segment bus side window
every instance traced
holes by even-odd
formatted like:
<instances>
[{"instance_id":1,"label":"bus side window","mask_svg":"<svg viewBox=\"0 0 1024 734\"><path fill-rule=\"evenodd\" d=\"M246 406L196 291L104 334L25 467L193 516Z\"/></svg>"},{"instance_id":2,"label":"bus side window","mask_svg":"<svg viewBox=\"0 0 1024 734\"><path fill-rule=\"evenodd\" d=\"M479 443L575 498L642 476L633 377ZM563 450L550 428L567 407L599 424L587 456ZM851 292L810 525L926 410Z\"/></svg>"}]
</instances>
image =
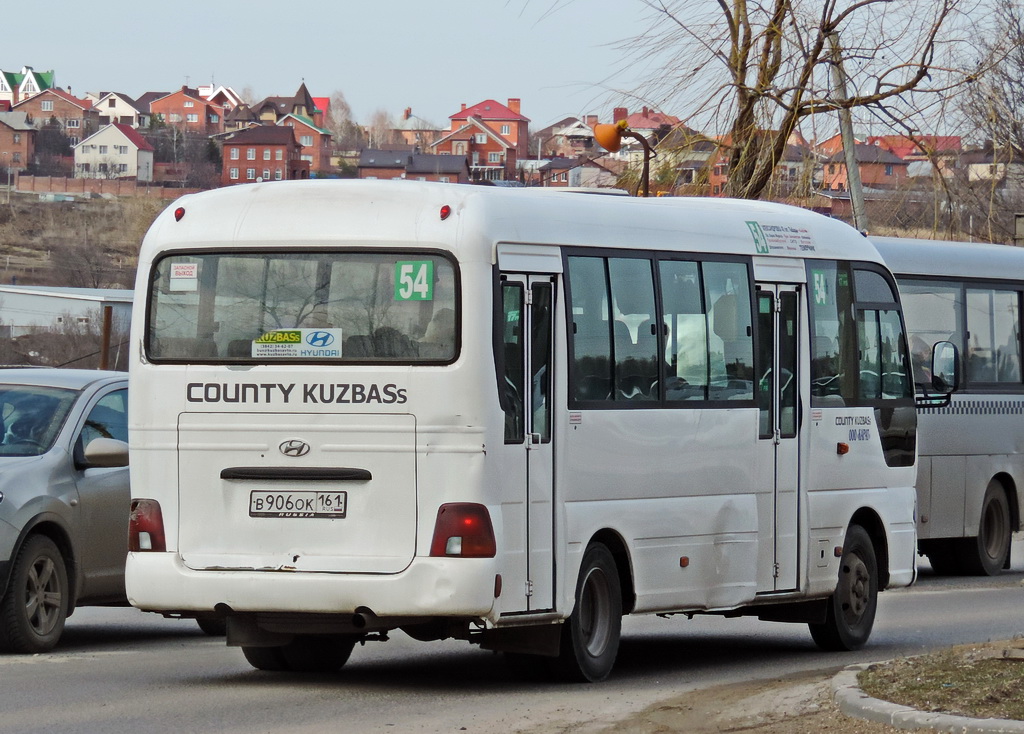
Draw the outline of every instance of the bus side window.
<instances>
[{"instance_id":1,"label":"bus side window","mask_svg":"<svg viewBox=\"0 0 1024 734\"><path fill-rule=\"evenodd\" d=\"M610 325L608 315L607 284L604 258L594 257L569 257L569 266L571 287L572 331L574 361L572 365L573 398L584 401L610 400L612 387Z\"/></svg>"},{"instance_id":2,"label":"bus side window","mask_svg":"<svg viewBox=\"0 0 1024 734\"><path fill-rule=\"evenodd\" d=\"M613 327L615 368L615 400L655 400L659 398L658 372L658 345L652 272L650 259L610 258L608 263L614 309Z\"/></svg>"},{"instance_id":3,"label":"bus side window","mask_svg":"<svg viewBox=\"0 0 1024 734\"><path fill-rule=\"evenodd\" d=\"M710 399L753 400L754 373L751 305L748 269L744 263L706 262L703 266L705 297L708 308L709 360L710 368Z\"/></svg>"},{"instance_id":4,"label":"bus side window","mask_svg":"<svg viewBox=\"0 0 1024 734\"><path fill-rule=\"evenodd\" d=\"M665 350L666 384L665 391L667 400L706 400L708 379L706 322L702 303L699 268L697 262L683 261L662 261L659 268L666 330Z\"/></svg>"}]
</instances>

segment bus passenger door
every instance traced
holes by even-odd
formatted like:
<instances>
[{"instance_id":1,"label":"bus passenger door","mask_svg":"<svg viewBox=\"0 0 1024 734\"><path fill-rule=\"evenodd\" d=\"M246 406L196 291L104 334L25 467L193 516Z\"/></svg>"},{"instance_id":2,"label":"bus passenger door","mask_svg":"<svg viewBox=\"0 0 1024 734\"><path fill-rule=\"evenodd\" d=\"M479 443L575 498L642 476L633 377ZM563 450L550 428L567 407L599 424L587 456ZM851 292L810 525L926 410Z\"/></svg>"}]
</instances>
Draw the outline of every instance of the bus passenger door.
<instances>
[{"instance_id":1,"label":"bus passenger door","mask_svg":"<svg viewBox=\"0 0 1024 734\"><path fill-rule=\"evenodd\" d=\"M523 583L521 587L506 585L509 594L525 596L524 611L553 609L554 582L553 565L553 469L551 404L552 400L552 356L554 285L552 276L502 274L502 289L504 320L504 349L506 396L506 446L521 446L516 463L521 462L513 477L522 477L522 485L510 504L522 506L525 522L520 524L526 563L524 578L506 580Z\"/></svg>"},{"instance_id":2,"label":"bus passenger door","mask_svg":"<svg viewBox=\"0 0 1024 734\"><path fill-rule=\"evenodd\" d=\"M759 445L758 454L759 474L768 487L763 486L759 514L762 536L769 544L761 555L758 573L758 591L796 590L798 574L799 431L800 424L799 335L799 286L758 284L759 381L758 388L759 412Z\"/></svg>"}]
</instances>

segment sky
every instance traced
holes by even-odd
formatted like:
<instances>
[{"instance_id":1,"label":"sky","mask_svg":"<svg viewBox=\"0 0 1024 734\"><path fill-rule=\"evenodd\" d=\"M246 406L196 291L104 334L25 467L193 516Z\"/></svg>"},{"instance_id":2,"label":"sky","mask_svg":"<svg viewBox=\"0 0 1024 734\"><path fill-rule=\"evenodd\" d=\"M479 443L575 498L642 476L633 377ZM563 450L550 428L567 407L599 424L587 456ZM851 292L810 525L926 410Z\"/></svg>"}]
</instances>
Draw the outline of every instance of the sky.
<instances>
[{"instance_id":1,"label":"sky","mask_svg":"<svg viewBox=\"0 0 1024 734\"><path fill-rule=\"evenodd\" d=\"M613 106L636 108L641 104L609 89L617 85L629 89L628 60L616 44L643 31L640 7L623 0L307 0L293 6L279 0L149 2L105 0L85 6L68 0L47 0L44 15L55 21L9 27L0 46L0 70L18 72L25 66L55 73L56 85L76 93L117 90L135 98L148 91L173 91L183 86L213 83L251 92L256 101L264 97L292 95L304 81L313 97L343 92L355 121L367 125L380 109L396 120L407 107L416 115L447 130L450 114L489 98L506 105L509 98L521 98L521 110L536 131L570 116L594 114L610 123Z\"/></svg>"}]
</instances>

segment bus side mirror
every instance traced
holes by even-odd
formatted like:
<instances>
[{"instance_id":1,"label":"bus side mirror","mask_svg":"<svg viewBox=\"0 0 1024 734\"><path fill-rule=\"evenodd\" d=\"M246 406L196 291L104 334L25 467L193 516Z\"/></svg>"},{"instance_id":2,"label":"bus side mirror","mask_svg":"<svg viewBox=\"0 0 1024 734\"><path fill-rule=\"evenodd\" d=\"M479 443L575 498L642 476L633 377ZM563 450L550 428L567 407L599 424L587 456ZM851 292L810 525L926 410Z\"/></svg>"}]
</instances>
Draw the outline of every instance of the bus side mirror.
<instances>
[{"instance_id":1,"label":"bus side mirror","mask_svg":"<svg viewBox=\"0 0 1024 734\"><path fill-rule=\"evenodd\" d=\"M932 389L939 394L947 396L959 389L960 383L960 361L957 347L950 341L939 341L933 345L931 356Z\"/></svg>"}]
</instances>

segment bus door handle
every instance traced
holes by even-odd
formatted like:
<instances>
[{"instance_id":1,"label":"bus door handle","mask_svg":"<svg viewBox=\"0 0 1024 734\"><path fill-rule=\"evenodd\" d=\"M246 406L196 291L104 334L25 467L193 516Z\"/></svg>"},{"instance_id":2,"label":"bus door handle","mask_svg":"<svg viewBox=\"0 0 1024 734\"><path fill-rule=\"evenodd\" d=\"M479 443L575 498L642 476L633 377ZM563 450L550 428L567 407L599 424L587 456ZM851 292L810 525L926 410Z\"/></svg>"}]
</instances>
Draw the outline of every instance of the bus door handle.
<instances>
[{"instance_id":1,"label":"bus door handle","mask_svg":"<svg viewBox=\"0 0 1024 734\"><path fill-rule=\"evenodd\" d=\"M529 443L532 445L538 445L542 443L542 438L540 433L528 433Z\"/></svg>"},{"instance_id":2,"label":"bus door handle","mask_svg":"<svg viewBox=\"0 0 1024 734\"><path fill-rule=\"evenodd\" d=\"M220 479L239 480L303 481L367 481L372 479L372 473L368 469L345 467L278 467L228 467L221 470Z\"/></svg>"}]
</instances>

